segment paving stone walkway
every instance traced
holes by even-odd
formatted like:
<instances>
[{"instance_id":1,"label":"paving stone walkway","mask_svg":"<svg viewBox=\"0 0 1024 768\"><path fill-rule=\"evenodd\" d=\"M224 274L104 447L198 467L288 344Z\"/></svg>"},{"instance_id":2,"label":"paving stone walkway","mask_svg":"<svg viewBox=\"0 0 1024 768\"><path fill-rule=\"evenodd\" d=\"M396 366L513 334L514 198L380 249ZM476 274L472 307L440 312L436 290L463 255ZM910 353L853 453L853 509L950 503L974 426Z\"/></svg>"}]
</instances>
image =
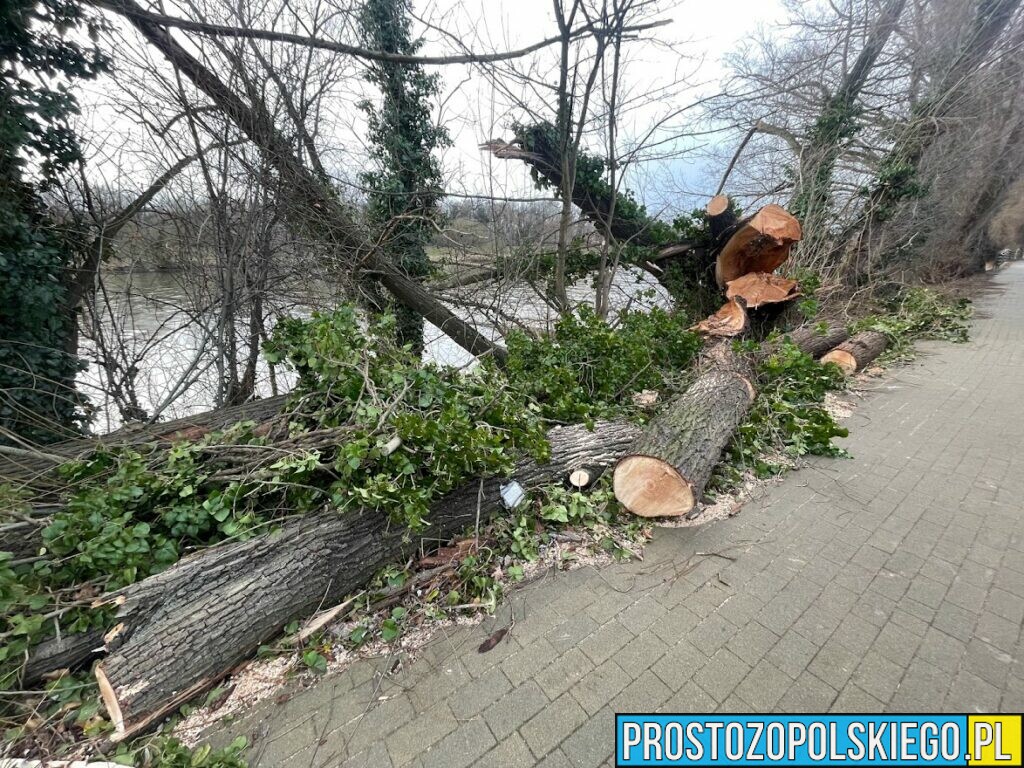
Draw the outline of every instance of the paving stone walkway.
<instances>
[{"instance_id":1,"label":"paving stone walkway","mask_svg":"<svg viewBox=\"0 0 1024 768\"><path fill-rule=\"evenodd\" d=\"M248 734L259 766L436 768L612 765L613 713L635 711L1024 711L1024 506L1024 264L1011 264L992 279L995 289L980 298L971 344L923 344L919 361L882 379L849 421L851 459L823 460L789 476L732 519L695 529L657 530L643 562L552 575L519 591L484 625L441 635L397 675L381 676L389 661L361 663L281 703L268 702L218 735ZM508 640L484 655L476 647L494 628L506 625L513 610L516 622Z\"/></svg>"}]
</instances>

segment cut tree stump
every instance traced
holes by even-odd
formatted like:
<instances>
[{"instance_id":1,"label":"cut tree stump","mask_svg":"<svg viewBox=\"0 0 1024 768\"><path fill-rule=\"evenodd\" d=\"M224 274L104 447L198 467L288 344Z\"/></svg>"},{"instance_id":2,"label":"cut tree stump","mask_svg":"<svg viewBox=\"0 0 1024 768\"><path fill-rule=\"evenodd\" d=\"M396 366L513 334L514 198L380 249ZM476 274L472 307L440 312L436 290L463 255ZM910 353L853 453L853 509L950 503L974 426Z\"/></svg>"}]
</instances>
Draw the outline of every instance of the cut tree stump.
<instances>
[{"instance_id":1,"label":"cut tree stump","mask_svg":"<svg viewBox=\"0 0 1024 768\"><path fill-rule=\"evenodd\" d=\"M882 333L874 331L865 331L855 335L826 354L821 359L821 363L836 363L847 377L862 369L878 357L888 347L888 338Z\"/></svg>"},{"instance_id":2,"label":"cut tree stump","mask_svg":"<svg viewBox=\"0 0 1024 768\"><path fill-rule=\"evenodd\" d=\"M627 454L615 467L613 485L616 498L630 511L642 517L678 516L688 513L698 503L715 466L733 434L747 413L755 397L754 388L741 363L736 370L718 366L701 375L682 395L667 405L644 429Z\"/></svg>"},{"instance_id":3,"label":"cut tree stump","mask_svg":"<svg viewBox=\"0 0 1024 768\"><path fill-rule=\"evenodd\" d=\"M183 703L206 690L254 653L259 645L275 637L289 621L315 613L320 607L337 603L366 584L383 566L415 555L422 541L443 542L502 511L499 488L505 480L496 477L471 481L433 506L428 529L414 535L379 511L325 512L306 515L284 523L278 532L201 551L169 569L105 598L123 600L116 615L123 628L108 640L109 653L95 668L103 699L115 728L115 742L154 726ZM628 422L599 422L591 432L578 425L549 431L552 455L548 464L522 461L513 476L525 489L561 481L576 468L609 466L626 452L640 430Z\"/></svg>"},{"instance_id":4,"label":"cut tree stump","mask_svg":"<svg viewBox=\"0 0 1024 768\"><path fill-rule=\"evenodd\" d=\"M717 256L715 274L719 287L724 288L731 281L753 272L771 272L787 260L792 244L801 239L802 233L799 221L779 205L771 204L762 208L753 216L739 223L736 229Z\"/></svg>"}]
</instances>

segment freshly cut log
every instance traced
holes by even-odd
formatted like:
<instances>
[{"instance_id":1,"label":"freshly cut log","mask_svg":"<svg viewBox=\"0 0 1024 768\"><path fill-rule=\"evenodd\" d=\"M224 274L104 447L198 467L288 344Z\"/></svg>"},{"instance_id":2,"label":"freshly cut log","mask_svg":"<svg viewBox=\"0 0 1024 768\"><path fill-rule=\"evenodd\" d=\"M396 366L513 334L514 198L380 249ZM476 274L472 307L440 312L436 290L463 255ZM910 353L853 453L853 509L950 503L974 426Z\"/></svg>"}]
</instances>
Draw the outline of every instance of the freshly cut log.
<instances>
[{"instance_id":1,"label":"freshly cut log","mask_svg":"<svg viewBox=\"0 0 1024 768\"><path fill-rule=\"evenodd\" d=\"M736 336L744 332L748 326L748 317L741 300L731 299L716 312L690 329L706 335L727 338Z\"/></svg>"},{"instance_id":2,"label":"freshly cut log","mask_svg":"<svg viewBox=\"0 0 1024 768\"><path fill-rule=\"evenodd\" d=\"M821 328L816 325L807 325L796 329L788 335L791 341L802 351L815 358L819 358L823 355L849 339L849 334L845 327L838 326L834 327L828 326Z\"/></svg>"},{"instance_id":3,"label":"freshly cut log","mask_svg":"<svg viewBox=\"0 0 1024 768\"><path fill-rule=\"evenodd\" d=\"M752 272L771 272L787 260L792 244L801 239L802 233L799 221L779 205L771 204L762 208L753 216L741 222L736 232L728 240L718 255L716 263L716 280L723 289L729 282Z\"/></svg>"},{"instance_id":4,"label":"freshly cut log","mask_svg":"<svg viewBox=\"0 0 1024 768\"><path fill-rule=\"evenodd\" d=\"M500 477L470 482L435 504L428 529L416 535L390 522L386 514L375 511L310 514L285 523L278 532L205 550L110 597L122 600L116 619L124 626L109 642L110 652L95 669L102 695L115 728L115 741L152 727L184 702L207 689L253 653L260 644L277 635L288 621L314 613L320 606L335 604L366 584L384 565L415 555L422 541L446 541L464 530L501 512ZM555 429L548 433L553 455L547 465L523 460L513 477L526 488L560 481L578 467L609 466L626 452L640 430L627 422L599 422L591 432L580 426Z\"/></svg>"},{"instance_id":5,"label":"freshly cut log","mask_svg":"<svg viewBox=\"0 0 1024 768\"><path fill-rule=\"evenodd\" d=\"M614 470L613 486L616 497L628 510L642 517L677 516L686 514L698 503L715 466L733 434L747 413L755 397L755 390L740 363L737 370L716 367L701 375L680 397L668 404L644 429L625 457L619 461Z\"/></svg>"},{"instance_id":6,"label":"freshly cut log","mask_svg":"<svg viewBox=\"0 0 1024 768\"><path fill-rule=\"evenodd\" d=\"M730 299L741 298L747 309L751 310L767 304L782 303L790 301L800 296L799 284L794 280L763 272L753 272L728 282L726 296Z\"/></svg>"},{"instance_id":7,"label":"freshly cut log","mask_svg":"<svg viewBox=\"0 0 1024 768\"><path fill-rule=\"evenodd\" d=\"M850 375L862 369L879 356L886 348L888 344L888 339L883 333L872 331L865 331L855 335L826 354L821 359L821 363L834 363L840 367L845 375Z\"/></svg>"}]
</instances>

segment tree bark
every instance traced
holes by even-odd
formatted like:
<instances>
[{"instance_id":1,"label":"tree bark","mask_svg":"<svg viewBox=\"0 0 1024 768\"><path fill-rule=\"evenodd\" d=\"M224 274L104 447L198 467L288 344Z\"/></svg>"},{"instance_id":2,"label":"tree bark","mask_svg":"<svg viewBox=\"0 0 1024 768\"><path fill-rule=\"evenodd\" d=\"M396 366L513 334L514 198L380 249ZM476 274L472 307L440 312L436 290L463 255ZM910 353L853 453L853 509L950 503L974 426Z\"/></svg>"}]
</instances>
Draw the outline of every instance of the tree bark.
<instances>
[{"instance_id":1,"label":"tree bark","mask_svg":"<svg viewBox=\"0 0 1024 768\"><path fill-rule=\"evenodd\" d=\"M815 358L819 358L823 355L844 342L849 338L849 334L845 327L827 327L820 331L817 325L807 325L798 328L788 335L791 341L805 353Z\"/></svg>"},{"instance_id":2,"label":"tree bark","mask_svg":"<svg viewBox=\"0 0 1024 768\"><path fill-rule=\"evenodd\" d=\"M29 687L36 685L42 681L47 674L63 669L72 669L80 667L98 657L103 647L103 634L101 630L92 629L82 633L65 635L60 638L51 638L33 647L22 673L22 686Z\"/></svg>"},{"instance_id":3,"label":"tree bark","mask_svg":"<svg viewBox=\"0 0 1024 768\"><path fill-rule=\"evenodd\" d=\"M690 512L698 503L715 466L736 429L746 415L756 395L746 364L735 360L731 366L717 366L700 376L680 397L668 404L647 426L615 468L613 482L616 498L630 511L643 517L676 516Z\"/></svg>"},{"instance_id":4,"label":"tree bark","mask_svg":"<svg viewBox=\"0 0 1024 768\"><path fill-rule=\"evenodd\" d=\"M907 0L889 0L881 10L857 58L833 95L825 104L808 140L798 154L799 168L797 188L790 204L791 209L800 210L807 226L817 228L829 206L835 164L846 148L850 138L846 132L856 132L855 107L867 78L897 25Z\"/></svg>"},{"instance_id":5,"label":"tree bark","mask_svg":"<svg viewBox=\"0 0 1024 768\"><path fill-rule=\"evenodd\" d=\"M279 532L205 550L118 593L120 630L110 641L110 652L95 669L118 740L152 727L181 704L211 686L280 631L287 621L313 613L320 605L336 603L368 582L383 566L408 557L425 541L443 541L502 512L499 477L470 482L434 505L429 529L417 535L389 522L386 514L370 511L341 514L334 512L310 514L284 524ZM632 424L602 421L592 433L581 427L559 428L551 431L552 460L543 466L529 461L521 462L513 476L525 488L560 482L573 468L609 465L625 452L639 431Z\"/></svg>"},{"instance_id":6,"label":"tree bark","mask_svg":"<svg viewBox=\"0 0 1024 768\"><path fill-rule=\"evenodd\" d=\"M884 352L888 344L888 339L884 334L874 331L865 331L855 335L826 354L821 359L821 363L834 363L840 367L845 375L850 375L862 369Z\"/></svg>"},{"instance_id":7,"label":"tree bark","mask_svg":"<svg viewBox=\"0 0 1024 768\"><path fill-rule=\"evenodd\" d=\"M912 177L916 174L927 152L941 132L944 123L971 83L971 77L983 64L1020 7L1022 0L979 0L976 6L972 28L950 65L942 75L934 79L926 107L902 127L881 166L900 164L907 170L905 175ZM902 200L901 186L876 180L858 216L846 229L840 239L840 248L845 249L844 261L847 280L853 282L872 265L872 253L881 250L874 247L884 236L886 222L895 215L894 207Z\"/></svg>"}]
</instances>

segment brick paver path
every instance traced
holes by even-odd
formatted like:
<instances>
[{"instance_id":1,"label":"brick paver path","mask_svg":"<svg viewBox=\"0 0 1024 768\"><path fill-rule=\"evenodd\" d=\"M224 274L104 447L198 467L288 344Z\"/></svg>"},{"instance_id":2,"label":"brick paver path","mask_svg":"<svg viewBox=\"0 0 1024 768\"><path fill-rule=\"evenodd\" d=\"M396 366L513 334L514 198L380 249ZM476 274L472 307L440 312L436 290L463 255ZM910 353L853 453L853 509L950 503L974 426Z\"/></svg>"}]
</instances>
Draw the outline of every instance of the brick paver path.
<instances>
[{"instance_id":1,"label":"brick paver path","mask_svg":"<svg viewBox=\"0 0 1024 768\"><path fill-rule=\"evenodd\" d=\"M482 626L442 635L398 674L380 677L394 660L362 663L282 702L269 702L226 730L250 734L259 766L487 767L611 765L615 711L1024 711L1024 536L1024 443L1024 264L1012 264L993 279L997 290L981 298L970 345L924 344L919 361L884 378L849 421L851 459L821 460L790 476L731 520L694 529L657 530L643 562L552 575L521 590ZM507 624L511 608L517 617L510 638L487 655L476 648L492 629Z\"/></svg>"}]
</instances>

